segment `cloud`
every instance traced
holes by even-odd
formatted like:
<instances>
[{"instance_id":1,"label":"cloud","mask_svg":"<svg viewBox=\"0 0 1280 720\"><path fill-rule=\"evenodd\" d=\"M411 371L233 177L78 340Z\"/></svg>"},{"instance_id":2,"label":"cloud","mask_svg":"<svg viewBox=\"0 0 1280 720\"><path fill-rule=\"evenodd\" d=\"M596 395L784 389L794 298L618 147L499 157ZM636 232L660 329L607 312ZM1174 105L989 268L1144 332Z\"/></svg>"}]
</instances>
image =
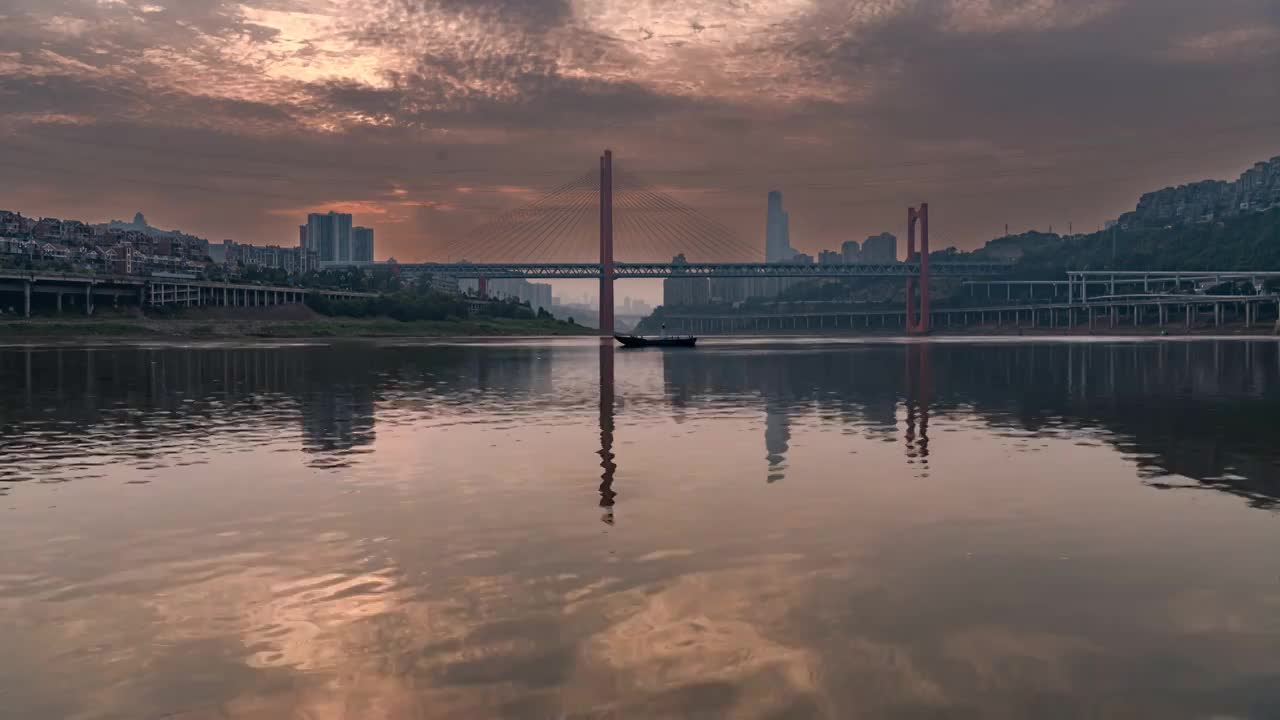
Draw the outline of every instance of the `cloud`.
<instances>
[{"instance_id":1,"label":"cloud","mask_svg":"<svg viewBox=\"0 0 1280 720\"><path fill-rule=\"evenodd\" d=\"M139 207L207 236L293 243L297 222L281 212L331 203L370 208L382 254L425 259L460 231L514 201L496 187L550 188L591 168L601 147L614 147L619 162L757 240L764 192L775 187L786 192L797 246L812 251L879 230L899 230L902 205L930 199L942 240L973 246L1003 226L1093 225L1131 206L1138 193L1167 183L1228 174L1276 151L1273 124L1280 102L1274 74L1280 10L1264 0L1233 0L1210 4L1187 0L692 0L685 2L602 0L151 0L10 0L0 27L0 147L24 175L0 180L3 204L38 214L124 214Z\"/></svg>"}]
</instances>

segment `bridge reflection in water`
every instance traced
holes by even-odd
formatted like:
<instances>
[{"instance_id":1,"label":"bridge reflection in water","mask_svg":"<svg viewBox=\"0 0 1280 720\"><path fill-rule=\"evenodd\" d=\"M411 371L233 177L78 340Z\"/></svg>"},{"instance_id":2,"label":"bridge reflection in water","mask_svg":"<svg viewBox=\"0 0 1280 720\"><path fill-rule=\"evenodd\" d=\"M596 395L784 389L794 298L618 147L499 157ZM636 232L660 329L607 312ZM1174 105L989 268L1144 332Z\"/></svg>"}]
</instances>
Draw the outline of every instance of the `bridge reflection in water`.
<instances>
[{"instance_id":1,"label":"bridge reflection in water","mask_svg":"<svg viewBox=\"0 0 1280 720\"><path fill-rule=\"evenodd\" d=\"M1261 508L1280 503L1280 447L1274 443L1276 412L1280 407L1280 346L1274 341L1182 340L1134 342L889 343L710 345L695 352L643 352L627 354L628 397L618 397L614 347L600 345L589 390L564 379L581 370L581 346L491 348L483 346L325 347L0 347L0 482L19 482L67 472L59 459L102 455L115 461L156 463L192 451L204 453L214 438L294 440L315 468L355 467L373 449L380 423L455 422L481 410L532 417L586 394L597 405L598 505L611 520L620 497L616 435L623 406L636 427L705 410L760 413L763 445L761 479L775 483L787 477L799 420L812 428L836 424L869 437L896 438L921 474L939 461L928 435L935 420L977 422L990 429L1059 436L1085 436L1115 445L1137 464L1148 486L1163 489L1199 487L1240 495ZM661 382L636 381L635 374L660 371Z\"/></svg>"},{"instance_id":2,"label":"bridge reflection in water","mask_svg":"<svg viewBox=\"0 0 1280 720\"><path fill-rule=\"evenodd\" d=\"M787 352L785 344L772 345L778 357L710 345L695 352L640 351L662 365L666 400L677 414L706 403L753 404L762 412L766 483L786 479L795 418L820 416L867 428L870 434L898 434L906 462L925 478L935 458L929 439L931 418L976 418L996 431L1013 430L1048 436L1096 436L1123 449L1153 489L1196 487L1240 495L1259 507L1280 507L1280 450L1266 439L1269 425L1239 420L1280 405L1280 344L1269 341L1085 342L1004 343L978 346L923 341L878 345L832 345L815 352ZM600 506L611 524L620 493L614 482L620 461L613 448L618 428L614 346L602 342L599 351ZM1192 433L1188 430L1223 402L1239 402L1245 415L1233 414ZM1187 476L1194 486L1164 481L1170 475ZM633 397L638 406L653 400ZM895 379L892 367L904 368Z\"/></svg>"},{"instance_id":3,"label":"bridge reflection in water","mask_svg":"<svg viewBox=\"0 0 1280 720\"><path fill-rule=\"evenodd\" d=\"M613 451L615 378L614 377L614 347L612 338L601 338L599 346L599 414L601 482L599 488L599 505L604 510L603 521L610 525L614 525L614 509L616 493L613 489L614 474L617 468Z\"/></svg>"}]
</instances>

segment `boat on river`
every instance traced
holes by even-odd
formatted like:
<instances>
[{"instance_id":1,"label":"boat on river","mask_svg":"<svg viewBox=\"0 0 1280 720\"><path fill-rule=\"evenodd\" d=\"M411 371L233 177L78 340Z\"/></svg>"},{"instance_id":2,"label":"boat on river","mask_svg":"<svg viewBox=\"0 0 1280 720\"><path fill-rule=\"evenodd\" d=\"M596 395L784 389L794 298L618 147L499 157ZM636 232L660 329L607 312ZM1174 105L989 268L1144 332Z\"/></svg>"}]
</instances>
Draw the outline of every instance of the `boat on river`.
<instances>
[{"instance_id":1,"label":"boat on river","mask_svg":"<svg viewBox=\"0 0 1280 720\"><path fill-rule=\"evenodd\" d=\"M625 347L630 348L653 347L695 347L697 338L693 336L670 336L648 337L643 336L615 334L614 338Z\"/></svg>"}]
</instances>

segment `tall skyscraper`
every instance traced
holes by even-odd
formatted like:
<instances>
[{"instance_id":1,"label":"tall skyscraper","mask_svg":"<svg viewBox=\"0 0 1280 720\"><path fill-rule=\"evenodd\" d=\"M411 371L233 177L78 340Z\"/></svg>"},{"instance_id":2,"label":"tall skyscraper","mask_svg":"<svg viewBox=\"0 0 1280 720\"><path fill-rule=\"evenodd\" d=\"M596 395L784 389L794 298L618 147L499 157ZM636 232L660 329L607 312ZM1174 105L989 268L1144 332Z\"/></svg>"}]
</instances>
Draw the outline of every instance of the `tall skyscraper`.
<instances>
[{"instance_id":1,"label":"tall skyscraper","mask_svg":"<svg viewBox=\"0 0 1280 720\"><path fill-rule=\"evenodd\" d=\"M318 253L320 262L349 262L353 259L351 253L351 239L352 215L332 211L326 214L314 213L309 214L306 233L307 247Z\"/></svg>"},{"instance_id":2,"label":"tall skyscraper","mask_svg":"<svg viewBox=\"0 0 1280 720\"><path fill-rule=\"evenodd\" d=\"M797 252L790 246L789 237L789 216L782 206L782 195L780 191L775 190L768 193L768 199L766 225L766 262L783 262L790 261Z\"/></svg>"},{"instance_id":3,"label":"tall skyscraper","mask_svg":"<svg viewBox=\"0 0 1280 720\"><path fill-rule=\"evenodd\" d=\"M352 230L352 255L351 260L357 262L372 262L374 253L374 229L356 226Z\"/></svg>"}]
</instances>

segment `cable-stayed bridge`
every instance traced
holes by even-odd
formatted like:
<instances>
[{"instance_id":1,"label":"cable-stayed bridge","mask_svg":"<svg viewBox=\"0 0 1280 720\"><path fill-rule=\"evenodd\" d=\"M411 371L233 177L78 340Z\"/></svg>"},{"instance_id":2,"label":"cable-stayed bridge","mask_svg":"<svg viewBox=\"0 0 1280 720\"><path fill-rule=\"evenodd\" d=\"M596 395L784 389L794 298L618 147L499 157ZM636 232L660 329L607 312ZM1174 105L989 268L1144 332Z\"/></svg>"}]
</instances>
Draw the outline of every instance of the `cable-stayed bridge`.
<instances>
[{"instance_id":1,"label":"cable-stayed bridge","mask_svg":"<svg viewBox=\"0 0 1280 720\"><path fill-rule=\"evenodd\" d=\"M505 212L445 245L444 254L458 262L404 264L406 270L478 280L482 295L489 279L600 279L600 333L610 335L613 327L613 280L637 278L837 278L870 277L901 278L907 282L907 329L916 334L929 332L929 277L964 278L996 276L1009 271L1008 263L929 263L928 206L908 209L907 257L904 262L853 264L762 263L757 245L742 240L730 229L633 174L614 165L612 153L606 150L594 169L517 208ZM918 225L920 246L915 245Z\"/></svg>"}]
</instances>

